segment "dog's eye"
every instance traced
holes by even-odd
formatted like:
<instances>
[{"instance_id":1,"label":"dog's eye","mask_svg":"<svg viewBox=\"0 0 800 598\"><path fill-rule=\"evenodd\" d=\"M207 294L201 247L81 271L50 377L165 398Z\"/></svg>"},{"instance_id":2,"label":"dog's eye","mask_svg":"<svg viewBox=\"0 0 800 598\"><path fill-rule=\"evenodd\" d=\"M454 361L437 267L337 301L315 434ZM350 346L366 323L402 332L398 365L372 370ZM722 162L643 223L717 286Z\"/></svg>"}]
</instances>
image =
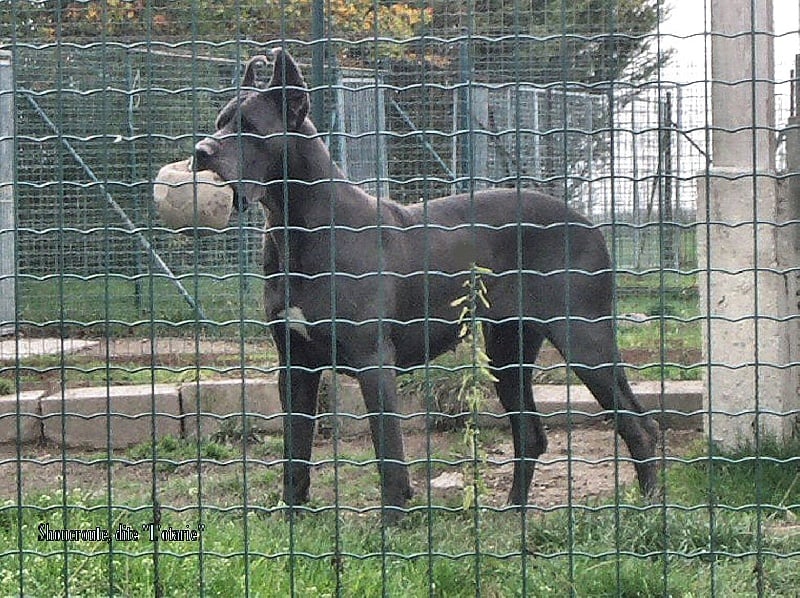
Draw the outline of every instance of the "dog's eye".
<instances>
[{"instance_id":1,"label":"dog's eye","mask_svg":"<svg viewBox=\"0 0 800 598\"><path fill-rule=\"evenodd\" d=\"M220 130L229 124L231 120L234 113L231 109L226 108L221 111L216 120L215 125L216 130Z\"/></svg>"},{"instance_id":2,"label":"dog's eye","mask_svg":"<svg viewBox=\"0 0 800 598\"><path fill-rule=\"evenodd\" d=\"M246 133L256 133L256 129L252 122L246 118L241 118L240 127L241 132Z\"/></svg>"},{"instance_id":3,"label":"dog's eye","mask_svg":"<svg viewBox=\"0 0 800 598\"><path fill-rule=\"evenodd\" d=\"M240 122L240 132L246 134L255 135L259 135L259 129L257 125L252 121L246 117L242 116Z\"/></svg>"}]
</instances>

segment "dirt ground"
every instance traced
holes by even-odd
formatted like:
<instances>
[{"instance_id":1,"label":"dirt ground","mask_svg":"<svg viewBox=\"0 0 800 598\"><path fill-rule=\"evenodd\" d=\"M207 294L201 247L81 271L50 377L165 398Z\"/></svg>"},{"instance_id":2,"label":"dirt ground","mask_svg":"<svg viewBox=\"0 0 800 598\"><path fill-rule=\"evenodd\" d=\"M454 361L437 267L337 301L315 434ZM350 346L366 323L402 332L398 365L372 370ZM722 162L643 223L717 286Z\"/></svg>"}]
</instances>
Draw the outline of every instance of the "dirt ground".
<instances>
[{"instance_id":1,"label":"dirt ground","mask_svg":"<svg viewBox=\"0 0 800 598\"><path fill-rule=\"evenodd\" d=\"M65 486L89 495L106 495L110 475L116 500L146 503L152 488L153 464L141 457L132 457L129 451L116 451L110 473L106 454L70 450L64 455L58 446L23 446L21 462L14 445L0 447L0 501L15 500L20 476L24 496L56 492ZM608 426L599 426L574 430L554 429L549 431L549 449L542 457L531 492L532 503L544 508L572 501L582 502L613 495L616 486L634 483L633 465L614 456L628 457L627 451ZM101 341L74 354L78 357L152 365L153 356L160 365L183 365L194 360L211 366L222 356L241 355L238 341L160 337L154 340L123 337ZM462 465L448 465L444 462L464 460L468 454L461 432L435 433L429 442L425 432L408 432L405 437L407 458L418 463L412 466L412 480L417 496L425 496L429 477L434 480L444 473L454 483L432 491L434 497L445 502L458 499L464 491L457 485L458 477L466 468ZM513 449L508 431L486 430L481 433L481 447L485 460L481 473L487 494L485 502L502 505L511 486ZM266 506L277 503L280 493L281 439L273 436L248 446L248 483L249 500L263 495ZM243 493L239 484L242 471L241 447L237 445L215 463L210 459L200 463L203 493L214 491L214 504L241 505ZM197 453L189 446L176 459L184 464L158 464L156 483L164 501L170 500L177 504L197 504L197 497L191 498L187 489L198 484L198 464L191 459ZM321 463L314 468L312 494L323 502L335 494L332 442L318 436L313 458ZM349 485L351 502L372 501L377 499L375 466L340 466L338 474L339 484ZM335 452L360 462L373 460L371 441L367 436L340 440ZM700 432L668 429L665 437L666 455L682 455L700 439ZM266 357L270 345L263 340L245 344L244 355ZM541 363L556 362L559 358L551 347L543 352ZM632 363L645 363L650 355L625 356ZM693 355L681 355L676 359L691 361ZM433 456L431 469L425 464Z\"/></svg>"},{"instance_id":2,"label":"dirt ground","mask_svg":"<svg viewBox=\"0 0 800 598\"><path fill-rule=\"evenodd\" d=\"M574 429L570 435L565 429L553 429L548 431L548 449L541 459L530 494L532 503L542 508L566 504L571 499L581 505L592 499L612 497L617 486L629 486L635 483L635 472L630 461L619 461L615 459L615 449L619 457L628 458L629 454L623 442L617 439L611 427L603 425ZM488 461L482 475L489 493L488 502L496 507L504 504L511 485L513 466L511 462L513 451L511 440L506 432L498 430L482 445ZM667 457L684 456L703 437L700 431L668 430L665 437ZM406 446L409 453L425 454L425 434L419 434L406 439ZM414 476L415 492L423 493L427 479L423 476ZM414 442L422 442L421 446L415 447Z\"/></svg>"},{"instance_id":3,"label":"dirt ground","mask_svg":"<svg viewBox=\"0 0 800 598\"><path fill-rule=\"evenodd\" d=\"M571 435L562 429L549 430L549 447L538 468L531 494L532 503L542 508L566 504L571 494L573 502L580 504L592 499L612 497L617 484L629 485L635 482L633 467L629 462L615 460L615 436L608 426L574 429ZM17 447L6 445L0 447L0 501L15 500L20 472L24 497L42 494L56 495L65 477L68 490L78 489L83 497L107 495L108 472L106 454L70 451L64 456L56 446L24 446L21 463L17 458ZM462 464L449 465L444 462L464 459L468 454L461 432L435 433L429 441L424 432L406 434L407 459L418 462L411 469L416 496L425 496L429 470L425 464L429 443L434 462L431 479L457 479L466 470ZM339 440L336 452L347 459L368 464L343 466L338 471L340 494L348 503L364 507L377 501L377 475L370 461L372 457L371 441L367 436ZM248 445L249 503L261 495L266 506L274 506L280 495L280 437L269 437ZM503 505L511 483L513 450L507 432L500 430L487 430L481 444L486 459L481 472L487 494L483 496L484 504ZM202 464L203 492L216 505L236 505L242 502L241 476L242 470L241 453L238 446L216 464L210 458ZM127 462L113 464L111 471L115 502L147 504L152 486L152 463L127 451L120 451L113 457ZM162 504L197 505L197 498L186 490L198 484L198 466L192 459L190 450L173 458L185 464L157 467L157 484ZM313 458L320 463L314 470L311 493L320 505L334 495L332 442L318 437ZM668 431L665 439L667 456L684 455L700 438L699 431ZM444 488L432 490L434 501L458 505L463 491L458 485L446 484ZM629 455L620 442L617 448L621 457Z\"/></svg>"}]
</instances>

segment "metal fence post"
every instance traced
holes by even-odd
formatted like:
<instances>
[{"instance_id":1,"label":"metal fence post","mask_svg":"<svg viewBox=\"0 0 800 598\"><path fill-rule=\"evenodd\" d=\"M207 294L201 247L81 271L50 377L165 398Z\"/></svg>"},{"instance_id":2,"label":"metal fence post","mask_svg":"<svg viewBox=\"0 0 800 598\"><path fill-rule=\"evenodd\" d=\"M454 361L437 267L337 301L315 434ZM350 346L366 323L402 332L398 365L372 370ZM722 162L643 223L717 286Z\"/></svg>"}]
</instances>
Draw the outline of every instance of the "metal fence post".
<instances>
[{"instance_id":1,"label":"metal fence post","mask_svg":"<svg viewBox=\"0 0 800 598\"><path fill-rule=\"evenodd\" d=\"M464 38L459 44L459 85L457 89L456 130L459 131L456 153L458 157L454 169L460 180L456 187L458 191L465 192L469 190L472 183L471 179L474 175L472 168L473 164L472 155L472 126L470 110L471 106L472 76L470 48L470 33L468 29L463 29L462 34Z\"/></svg>"},{"instance_id":2,"label":"metal fence post","mask_svg":"<svg viewBox=\"0 0 800 598\"><path fill-rule=\"evenodd\" d=\"M14 164L14 141L15 119L12 67L12 56L10 51L0 51L0 334L11 334L14 330L15 304L14 280L16 269L15 237L16 233L14 203Z\"/></svg>"},{"instance_id":3,"label":"metal fence post","mask_svg":"<svg viewBox=\"0 0 800 598\"><path fill-rule=\"evenodd\" d=\"M314 0L312 6L312 53L311 85L313 90L311 106L313 122L320 124L325 123L325 95L323 87L325 83L325 57L326 43L324 39L325 35L325 8L322 0Z\"/></svg>"}]
</instances>

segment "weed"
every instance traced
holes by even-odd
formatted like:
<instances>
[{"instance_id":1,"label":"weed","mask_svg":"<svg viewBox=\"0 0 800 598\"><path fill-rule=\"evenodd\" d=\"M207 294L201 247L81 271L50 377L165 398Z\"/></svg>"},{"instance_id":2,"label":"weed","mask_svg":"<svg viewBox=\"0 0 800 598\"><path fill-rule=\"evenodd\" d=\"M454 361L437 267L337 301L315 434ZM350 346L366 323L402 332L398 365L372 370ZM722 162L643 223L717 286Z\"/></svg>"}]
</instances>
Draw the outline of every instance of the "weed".
<instances>
[{"instance_id":1,"label":"weed","mask_svg":"<svg viewBox=\"0 0 800 598\"><path fill-rule=\"evenodd\" d=\"M257 424L261 419L250 416L246 416L243 418L229 418L220 422L219 429L212 435L211 439L216 442L228 443L244 441L250 443L262 442L266 434L266 430Z\"/></svg>"},{"instance_id":2,"label":"weed","mask_svg":"<svg viewBox=\"0 0 800 598\"><path fill-rule=\"evenodd\" d=\"M176 470L180 466L197 462L198 458L217 462L229 459L235 454L233 448L227 445L212 441L183 439L170 436L165 436L154 445L149 442L141 443L126 450L128 458L134 461L146 461L155 460L158 471L169 472Z\"/></svg>"},{"instance_id":3,"label":"weed","mask_svg":"<svg viewBox=\"0 0 800 598\"><path fill-rule=\"evenodd\" d=\"M481 327L478 321L478 311L481 306L488 309L490 305L487 288L482 278L483 275L492 274L491 270L472 263L470 275L463 285L467 292L450 303L454 307L462 307L458 318L459 328L459 338L471 351L471 366L462 372L457 401L469 410L470 416L465 422L463 437L464 444L474 459L472 464L465 464L464 468L472 470L472 475L465 471L465 479L472 479L472 484L465 484L463 496L463 509L468 510L477 505L478 496L485 490L485 482L480 472L480 463L486 460L480 445L480 431L478 425L478 414L482 411L485 402L487 382L498 382L490 370L490 360L484 349L484 341Z\"/></svg>"}]
</instances>

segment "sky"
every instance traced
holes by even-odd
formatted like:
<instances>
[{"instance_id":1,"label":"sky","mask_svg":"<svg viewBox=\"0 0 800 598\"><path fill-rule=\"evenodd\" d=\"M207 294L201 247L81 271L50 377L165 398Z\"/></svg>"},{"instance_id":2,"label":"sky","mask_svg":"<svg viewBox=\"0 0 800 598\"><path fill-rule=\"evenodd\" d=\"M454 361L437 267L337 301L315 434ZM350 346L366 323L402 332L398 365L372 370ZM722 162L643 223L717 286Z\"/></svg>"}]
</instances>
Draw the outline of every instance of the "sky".
<instances>
[{"instance_id":1,"label":"sky","mask_svg":"<svg viewBox=\"0 0 800 598\"><path fill-rule=\"evenodd\" d=\"M705 16L706 7L710 6L710 0L669 0L667 4L669 12L667 20L662 24L661 31L665 36L661 42L676 49L676 55L672 64L664 71L664 78L677 82L686 82L705 79L705 73L702 59L706 50L706 42L702 33L711 26ZM800 19L798 15L800 0L773 0L775 44L776 81L785 81L789 79L794 63L795 55L800 52L800 40L798 34ZM752 0L761 3L767 0Z\"/></svg>"}]
</instances>

